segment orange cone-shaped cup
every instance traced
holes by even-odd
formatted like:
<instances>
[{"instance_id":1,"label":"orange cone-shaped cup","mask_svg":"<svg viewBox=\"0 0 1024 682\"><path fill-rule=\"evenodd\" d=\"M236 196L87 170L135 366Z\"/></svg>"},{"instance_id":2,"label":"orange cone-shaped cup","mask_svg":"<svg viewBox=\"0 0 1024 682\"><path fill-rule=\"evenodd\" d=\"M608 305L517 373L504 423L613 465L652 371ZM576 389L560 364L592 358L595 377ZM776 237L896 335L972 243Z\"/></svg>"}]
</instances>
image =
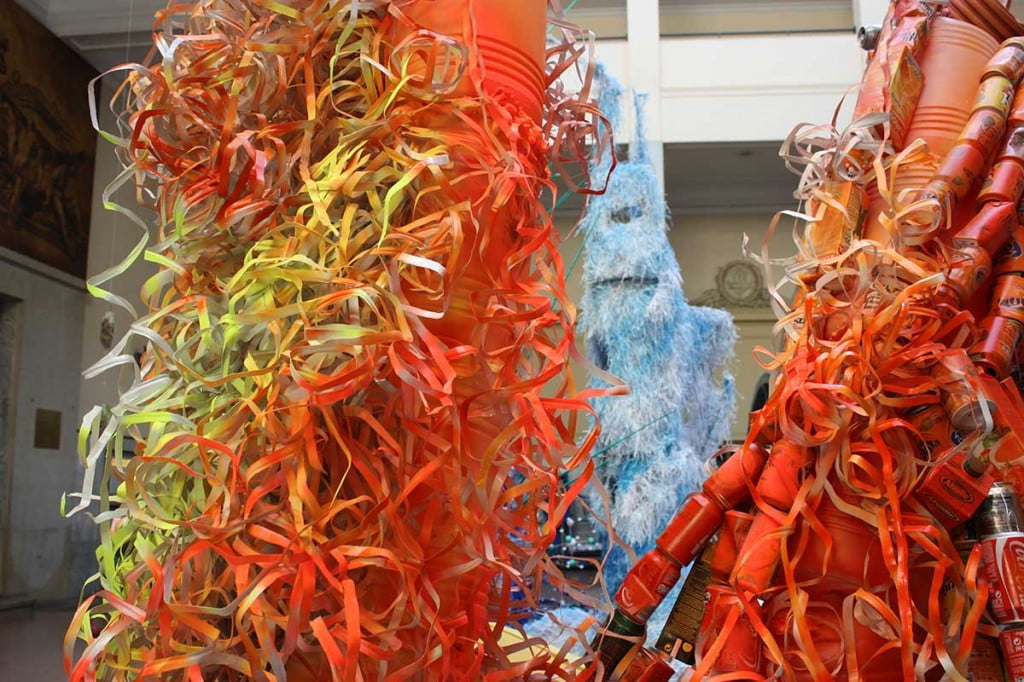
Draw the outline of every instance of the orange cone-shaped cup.
<instances>
[{"instance_id":1,"label":"orange cone-shaped cup","mask_svg":"<svg viewBox=\"0 0 1024 682\"><path fill-rule=\"evenodd\" d=\"M947 17L936 17L932 23L920 64L924 80L924 86L907 135L908 140L920 138L927 142L932 154L942 157L950 150L967 121L981 77L988 60L997 52L999 45L995 38L983 30L966 22Z\"/></svg>"}]
</instances>

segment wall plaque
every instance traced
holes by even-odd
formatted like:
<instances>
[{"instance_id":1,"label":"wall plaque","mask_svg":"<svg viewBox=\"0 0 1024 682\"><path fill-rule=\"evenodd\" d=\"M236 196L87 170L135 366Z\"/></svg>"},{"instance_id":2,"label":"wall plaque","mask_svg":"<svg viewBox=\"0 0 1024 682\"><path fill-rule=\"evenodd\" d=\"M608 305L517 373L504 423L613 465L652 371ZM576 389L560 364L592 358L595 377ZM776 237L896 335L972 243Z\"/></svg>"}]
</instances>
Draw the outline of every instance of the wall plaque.
<instances>
[{"instance_id":1,"label":"wall plaque","mask_svg":"<svg viewBox=\"0 0 1024 682\"><path fill-rule=\"evenodd\" d=\"M43 449L60 450L60 438L62 413L59 411L37 408L35 415L34 448Z\"/></svg>"}]
</instances>

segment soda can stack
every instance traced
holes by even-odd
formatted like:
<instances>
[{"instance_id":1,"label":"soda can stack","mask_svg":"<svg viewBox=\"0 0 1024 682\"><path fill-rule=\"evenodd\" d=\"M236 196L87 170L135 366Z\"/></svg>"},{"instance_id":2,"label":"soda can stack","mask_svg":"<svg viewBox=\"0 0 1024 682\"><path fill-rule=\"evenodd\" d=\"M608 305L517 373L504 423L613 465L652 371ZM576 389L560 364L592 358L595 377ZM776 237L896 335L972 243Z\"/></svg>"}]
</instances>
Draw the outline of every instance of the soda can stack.
<instances>
[{"instance_id":1,"label":"soda can stack","mask_svg":"<svg viewBox=\"0 0 1024 682\"><path fill-rule=\"evenodd\" d=\"M1003 659L998 638L978 634L975 638L968 664L966 677L971 682L1005 682ZM970 519L965 523L953 529L951 535L955 547L962 560L966 562L979 539L974 519ZM951 583L941 599L944 617L949 606L945 599L953 600L954 596Z\"/></svg>"},{"instance_id":2,"label":"soda can stack","mask_svg":"<svg viewBox=\"0 0 1024 682\"><path fill-rule=\"evenodd\" d=\"M982 337L970 350L971 358L986 372L1000 380L1009 374L1015 360L1016 350L1024 339L1024 225L1018 227L997 256L993 273L996 277L989 315L982 323Z\"/></svg>"},{"instance_id":3,"label":"soda can stack","mask_svg":"<svg viewBox=\"0 0 1024 682\"><path fill-rule=\"evenodd\" d=\"M1006 483L996 483L974 517L974 525L981 547L981 571L990 587L989 611L995 623L1001 627L1000 644L1009 680L1024 682L1024 537L1019 500L1012 486ZM984 650L984 645L975 649Z\"/></svg>"}]
</instances>

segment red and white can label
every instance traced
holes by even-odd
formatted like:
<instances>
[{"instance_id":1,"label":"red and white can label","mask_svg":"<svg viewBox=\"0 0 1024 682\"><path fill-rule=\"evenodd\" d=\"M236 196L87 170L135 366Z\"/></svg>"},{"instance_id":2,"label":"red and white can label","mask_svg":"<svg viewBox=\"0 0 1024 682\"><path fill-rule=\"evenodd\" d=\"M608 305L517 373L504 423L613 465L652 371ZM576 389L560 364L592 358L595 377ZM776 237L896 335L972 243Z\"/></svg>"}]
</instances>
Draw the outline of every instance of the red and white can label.
<instances>
[{"instance_id":1,"label":"red and white can label","mask_svg":"<svg viewBox=\"0 0 1024 682\"><path fill-rule=\"evenodd\" d=\"M1024 621L1024 533L1008 533L985 538L980 541L982 567L990 587L989 605L992 614L997 623L1002 624Z\"/></svg>"},{"instance_id":2,"label":"red and white can label","mask_svg":"<svg viewBox=\"0 0 1024 682\"><path fill-rule=\"evenodd\" d=\"M971 682L1001 682L1005 680L999 642L994 638L978 635L975 639L971 655L968 661L967 680Z\"/></svg>"},{"instance_id":3,"label":"red and white can label","mask_svg":"<svg viewBox=\"0 0 1024 682\"><path fill-rule=\"evenodd\" d=\"M1000 635L1000 640L1008 682L1024 682L1024 627L1019 626L1004 630Z\"/></svg>"}]
</instances>

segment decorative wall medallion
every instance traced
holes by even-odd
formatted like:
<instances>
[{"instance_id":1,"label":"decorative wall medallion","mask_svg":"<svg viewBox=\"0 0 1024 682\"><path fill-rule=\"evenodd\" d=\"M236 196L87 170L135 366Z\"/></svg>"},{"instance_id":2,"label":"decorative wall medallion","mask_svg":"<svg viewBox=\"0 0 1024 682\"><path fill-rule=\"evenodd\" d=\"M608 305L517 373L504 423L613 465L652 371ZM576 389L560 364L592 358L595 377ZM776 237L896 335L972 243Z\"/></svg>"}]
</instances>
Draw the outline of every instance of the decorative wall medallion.
<instances>
[{"instance_id":1,"label":"decorative wall medallion","mask_svg":"<svg viewBox=\"0 0 1024 682\"><path fill-rule=\"evenodd\" d=\"M114 316L112 312L108 311L104 315L101 321L100 330L100 342L102 347L107 350L111 349L113 345L115 331L114 320Z\"/></svg>"},{"instance_id":2,"label":"decorative wall medallion","mask_svg":"<svg viewBox=\"0 0 1024 682\"><path fill-rule=\"evenodd\" d=\"M757 265L750 261L738 260L727 263L719 269L715 277L716 288L706 290L692 303L696 305L723 308L735 307L748 308L766 307L770 305L770 300L766 291L762 274Z\"/></svg>"}]
</instances>

